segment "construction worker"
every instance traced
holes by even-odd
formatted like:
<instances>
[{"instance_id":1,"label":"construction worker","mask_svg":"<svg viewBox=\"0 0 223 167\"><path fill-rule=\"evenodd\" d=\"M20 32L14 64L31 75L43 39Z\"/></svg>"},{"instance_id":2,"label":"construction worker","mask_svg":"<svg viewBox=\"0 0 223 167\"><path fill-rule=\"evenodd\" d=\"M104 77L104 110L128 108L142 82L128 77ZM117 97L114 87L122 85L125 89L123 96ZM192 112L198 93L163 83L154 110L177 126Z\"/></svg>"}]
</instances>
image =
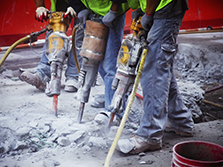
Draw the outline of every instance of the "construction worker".
<instances>
[{"instance_id":1,"label":"construction worker","mask_svg":"<svg viewBox=\"0 0 223 167\"><path fill-rule=\"evenodd\" d=\"M47 83L50 79L50 66L48 63L48 58L46 57L45 50L46 46L44 43L43 49L43 53L41 59L37 68L35 72L33 73L28 71L24 71L20 76L21 80L22 80L34 86L39 89L39 90L44 91L46 87L46 81ZM76 92L78 87L78 74L74 60L72 51L71 49L69 56L68 55L67 68L65 74L66 77L65 86L64 90L70 92ZM51 0L51 11L61 11L66 12L64 17L70 17L71 20L71 18L76 16L76 13L66 0ZM37 6L36 13L36 18L37 20L42 22L47 20L48 19L47 14L49 11L45 6L44 0L35 0L36 8ZM81 47L83 39L84 29L77 31L76 38L76 43L77 49ZM75 24L77 24L79 19L75 19ZM81 61L81 57L79 56L78 57L80 63ZM46 40L50 33L52 32L48 32L47 35ZM78 55L80 50L78 49L77 50L77 55Z\"/></svg>"},{"instance_id":2,"label":"construction worker","mask_svg":"<svg viewBox=\"0 0 223 167\"><path fill-rule=\"evenodd\" d=\"M121 44L124 31L125 19L126 14L125 13L129 8L127 3L123 3L119 0L106 0L102 1L94 0L69 0L69 2L74 9L77 13L79 20L85 24L85 22L88 18L89 14L95 14L103 16L102 22L109 28L109 32L104 59L99 66L99 72L105 84L105 111L100 112L95 118L95 122L102 123L108 121L108 116L109 106L111 102L114 92L111 88L112 82L116 72L116 63L117 57ZM84 8L82 5L80 4L84 4Z\"/></svg>"},{"instance_id":3,"label":"construction worker","mask_svg":"<svg viewBox=\"0 0 223 167\"><path fill-rule=\"evenodd\" d=\"M120 139L118 143L117 149L123 153L128 154L137 154L141 152L148 151L157 150L162 148L162 140L164 129L168 132L174 132L182 136L193 136L192 132L194 124L191 113L185 106L182 100L173 71L173 60L177 50L177 37L185 12L188 8L188 4L187 0L140 0L140 8L134 11L132 15L134 17L138 17L143 11L143 15L141 19L141 24L145 30L149 31L147 39L148 45L148 50L141 79L141 84L143 91L143 96L144 114L141 119L140 124L133 136L127 139Z\"/></svg>"}]
</instances>

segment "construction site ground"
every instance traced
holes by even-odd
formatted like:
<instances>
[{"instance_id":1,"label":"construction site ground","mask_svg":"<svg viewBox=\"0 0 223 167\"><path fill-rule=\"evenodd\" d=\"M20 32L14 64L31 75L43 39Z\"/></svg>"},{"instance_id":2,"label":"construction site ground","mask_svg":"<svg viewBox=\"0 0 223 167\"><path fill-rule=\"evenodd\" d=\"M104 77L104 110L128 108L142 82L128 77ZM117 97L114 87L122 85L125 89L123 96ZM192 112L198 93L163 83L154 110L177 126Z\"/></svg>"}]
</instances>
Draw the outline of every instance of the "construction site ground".
<instances>
[{"instance_id":1,"label":"construction site ground","mask_svg":"<svg viewBox=\"0 0 223 167\"><path fill-rule=\"evenodd\" d=\"M108 134L105 134L105 126L96 124L94 120L95 115L104 109L91 107L90 103L94 94L102 94L104 90L104 84L100 77L97 86L92 88L89 104L86 102L82 123L78 125L77 119L80 102L75 99L75 93L68 93L63 90L65 78L62 78L62 85L61 94L58 99L58 119L55 115L53 109L53 99L46 96L45 93L26 83L18 80L18 68L23 68L31 70L35 70L41 57L41 54L36 54L30 48L14 49L1 68L0 79L0 167L52 167L56 166L63 167L103 167L106 157L117 131L118 126L113 126ZM173 133L164 133L162 150L160 150L137 155L124 155L116 150L111 158L110 167L122 167L126 166L131 167L149 166L154 167L170 167L173 154L173 146L178 143L184 141L208 141L223 146L223 109L218 107L205 107L205 104L201 104L207 115L212 115L213 119L204 120L195 124L193 137L181 137ZM204 39L204 35L190 34L191 38L186 35L180 35L179 43L190 44L194 46L203 46L203 48L212 47L217 49L223 45L223 33L217 33L214 35L210 33L210 36ZM214 101L223 106L223 91L220 89L204 96L209 100ZM126 127L122 134L121 138L128 138L132 133ZM34 47L35 52L42 52L42 47ZM1 58L6 51L0 51ZM217 86L223 83L213 83L212 85ZM212 113L207 112L212 109Z\"/></svg>"}]
</instances>

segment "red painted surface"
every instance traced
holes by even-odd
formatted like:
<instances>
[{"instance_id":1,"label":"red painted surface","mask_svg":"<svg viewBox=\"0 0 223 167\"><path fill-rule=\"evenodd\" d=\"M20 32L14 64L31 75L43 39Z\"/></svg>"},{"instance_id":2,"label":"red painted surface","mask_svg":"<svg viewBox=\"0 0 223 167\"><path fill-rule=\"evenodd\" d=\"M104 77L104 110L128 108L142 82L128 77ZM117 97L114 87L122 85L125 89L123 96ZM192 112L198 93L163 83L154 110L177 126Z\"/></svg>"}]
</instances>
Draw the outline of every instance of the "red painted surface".
<instances>
[{"instance_id":1,"label":"red painted surface","mask_svg":"<svg viewBox=\"0 0 223 167\"><path fill-rule=\"evenodd\" d=\"M39 22L35 20L35 12L36 8L35 5L34 0L2 0L0 7L0 24L1 22L0 31L0 47L5 46L9 46L19 39L33 32L39 31L47 25L47 22L43 23ZM207 27L207 26L216 27L223 26L223 0L189 0L189 9L186 13L182 24L181 29L191 29ZM125 30L125 34L131 33L130 28L131 23L131 14L132 10L128 10L126 18ZM50 10L50 0L45 0L46 6ZM71 25L68 30L67 35L71 35L72 31ZM37 38L42 39L46 37L42 35Z\"/></svg>"},{"instance_id":2,"label":"red painted surface","mask_svg":"<svg viewBox=\"0 0 223 167\"><path fill-rule=\"evenodd\" d=\"M36 8L34 0L3 0L2 2L1 0L0 11L0 24L1 22L0 31L0 47L5 46L9 46L11 45L19 39L24 37L29 34L33 32L39 31L43 28L49 23L47 22L38 22L35 18L35 12ZM50 8L50 0L45 0L45 5L49 10ZM67 35L71 35L72 31L71 27L69 27L67 34ZM45 38L45 34L42 34L37 38L41 39Z\"/></svg>"}]
</instances>

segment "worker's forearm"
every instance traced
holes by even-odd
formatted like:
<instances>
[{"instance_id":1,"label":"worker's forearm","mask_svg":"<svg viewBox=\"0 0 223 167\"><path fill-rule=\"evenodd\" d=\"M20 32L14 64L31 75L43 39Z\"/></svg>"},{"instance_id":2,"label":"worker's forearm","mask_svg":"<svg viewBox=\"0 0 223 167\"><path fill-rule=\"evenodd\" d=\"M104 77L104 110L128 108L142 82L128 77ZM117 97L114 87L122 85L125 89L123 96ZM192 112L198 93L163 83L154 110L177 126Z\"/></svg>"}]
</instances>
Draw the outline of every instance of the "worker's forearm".
<instances>
[{"instance_id":1,"label":"worker's forearm","mask_svg":"<svg viewBox=\"0 0 223 167\"><path fill-rule=\"evenodd\" d=\"M45 5L44 0L34 0L35 2L35 4L37 8L41 6L45 7Z\"/></svg>"},{"instance_id":2,"label":"worker's forearm","mask_svg":"<svg viewBox=\"0 0 223 167\"><path fill-rule=\"evenodd\" d=\"M155 13L155 11L159 4L161 0L147 0L146 10L146 14L150 14L151 15Z\"/></svg>"},{"instance_id":3,"label":"worker's forearm","mask_svg":"<svg viewBox=\"0 0 223 167\"><path fill-rule=\"evenodd\" d=\"M120 5L118 4L113 3L111 7L111 10L114 11L118 11L118 9Z\"/></svg>"}]
</instances>

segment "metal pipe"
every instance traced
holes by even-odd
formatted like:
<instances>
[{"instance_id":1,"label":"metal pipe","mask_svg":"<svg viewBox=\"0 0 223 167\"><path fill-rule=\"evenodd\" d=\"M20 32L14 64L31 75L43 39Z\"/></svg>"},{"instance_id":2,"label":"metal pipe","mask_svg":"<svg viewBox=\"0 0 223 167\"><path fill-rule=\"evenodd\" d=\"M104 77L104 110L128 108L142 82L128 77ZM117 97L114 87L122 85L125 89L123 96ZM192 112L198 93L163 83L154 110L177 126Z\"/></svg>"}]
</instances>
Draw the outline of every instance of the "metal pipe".
<instances>
[{"instance_id":1,"label":"metal pipe","mask_svg":"<svg viewBox=\"0 0 223 167\"><path fill-rule=\"evenodd\" d=\"M181 30L180 29L179 34L187 34L200 33L208 33L219 32L223 32L223 29L208 30L197 30L194 29L190 30Z\"/></svg>"},{"instance_id":2,"label":"metal pipe","mask_svg":"<svg viewBox=\"0 0 223 167\"><path fill-rule=\"evenodd\" d=\"M216 87L215 87L211 89L205 91L205 93L209 93L216 90L223 88L223 85L221 85Z\"/></svg>"}]
</instances>

